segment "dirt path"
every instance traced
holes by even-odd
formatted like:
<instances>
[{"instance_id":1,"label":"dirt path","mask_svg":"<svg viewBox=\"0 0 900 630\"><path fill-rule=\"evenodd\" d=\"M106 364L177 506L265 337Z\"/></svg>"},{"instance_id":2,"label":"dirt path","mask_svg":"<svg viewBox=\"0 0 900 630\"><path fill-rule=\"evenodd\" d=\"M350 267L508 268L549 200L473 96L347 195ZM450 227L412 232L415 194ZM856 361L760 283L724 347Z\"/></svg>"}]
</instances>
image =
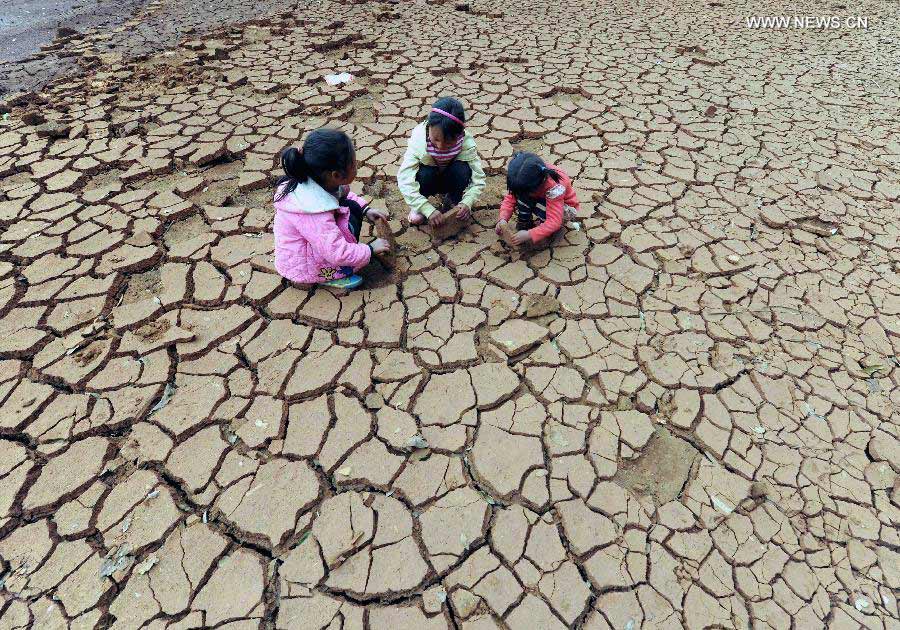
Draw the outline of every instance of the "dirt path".
<instances>
[{"instance_id":1,"label":"dirt path","mask_svg":"<svg viewBox=\"0 0 900 630\"><path fill-rule=\"evenodd\" d=\"M86 33L65 45L74 72L13 103L0 125L0 626L7 628L451 629L892 628L900 623L896 594L900 588L900 145L896 136L898 19L889 2L858 2L852 12L871 16L868 30L762 30L743 27L744 16L772 14L771 3L495 0L464 3L306 2L274 9L255 2L250 24L245 3L191 4L174 1L145 4L115 32ZM271 190L279 151L325 123L347 130L357 142L360 192L388 211L399 249L392 272L371 265L364 289L347 295L289 286L273 271ZM461 97L489 177L469 229L439 245L408 225L393 179L410 131L438 95ZM550 251L513 252L493 232L506 162L520 148L537 151L572 176L582 201L582 213ZM321 75L347 71L355 80L330 88ZM824 3L806 3L803 13L842 11ZM214 13L225 25L202 36Z\"/></svg>"}]
</instances>

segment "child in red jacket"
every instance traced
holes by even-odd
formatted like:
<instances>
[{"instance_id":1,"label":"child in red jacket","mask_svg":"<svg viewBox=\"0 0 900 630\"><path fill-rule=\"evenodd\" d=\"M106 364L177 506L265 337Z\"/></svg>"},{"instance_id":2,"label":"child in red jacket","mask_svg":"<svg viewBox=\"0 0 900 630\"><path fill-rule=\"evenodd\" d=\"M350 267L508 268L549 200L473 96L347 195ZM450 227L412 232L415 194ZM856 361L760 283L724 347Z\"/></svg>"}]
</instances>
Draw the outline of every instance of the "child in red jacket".
<instances>
[{"instance_id":1,"label":"child in red jacket","mask_svg":"<svg viewBox=\"0 0 900 630\"><path fill-rule=\"evenodd\" d=\"M501 204L495 232L501 235L515 210L516 216L516 232L510 241L517 246L528 244L537 245L542 244L561 229L564 220L571 220L579 208L579 203L569 177L558 168L547 164L535 153L519 152L514 155L507 169L507 194Z\"/></svg>"}]
</instances>

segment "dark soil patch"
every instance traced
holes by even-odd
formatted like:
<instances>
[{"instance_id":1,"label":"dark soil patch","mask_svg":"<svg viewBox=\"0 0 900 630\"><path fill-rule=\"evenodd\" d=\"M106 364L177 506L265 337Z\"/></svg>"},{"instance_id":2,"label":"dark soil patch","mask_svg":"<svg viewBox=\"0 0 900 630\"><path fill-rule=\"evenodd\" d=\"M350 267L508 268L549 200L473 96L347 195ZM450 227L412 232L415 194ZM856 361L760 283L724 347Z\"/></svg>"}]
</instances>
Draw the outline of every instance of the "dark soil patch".
<instances>
[{"instance_id":1,"label":"dark soil patch","mask_svg":"<svg viewBox=\"0 0 900 630\"><path fill-rule=\"evenodd\" d=\"M140 274L134 274L128 279L126 289L122 300L122 304L130 304L140 302L151 298L161 293L162 289L161 274L159 268L155 268Z\"/></svg>"},{"instance_id":2,"label":"dark soil patch","mask_svg":"<svg viewBox=\"0 0 900 630\"><path fill-rule=\"evenodd\" d=\"M666 427L659 426L638 458L620 465L619 469L612 481L638 495L650 496L660 505L679 498L692 475L697 461L701 456L700 452L688 442L674 435Z\"/></svg>"},{"instance_id":3,"label":"dark soil patch","mask_svg":"<svg viewBox=\"0 0 900 630\"><path fill-rule=\"evenodd\" d=\"M164 242L167 247L171 247L177 244L191 239L201 235L209 231L209 227L199 213L171 224L164 235Z\"/></svg>"},{"instance_id":4,"label":"dark soil patch","mask_svg":"<svg viewBox=\"0 0 900 630\"><path fill-rule=\"evenodd\" d=\"M541 139L535 138L526 138L512 145L515 151L531 152L542 156L546 148L545 144Z\"/></svg>"}]
</instances>

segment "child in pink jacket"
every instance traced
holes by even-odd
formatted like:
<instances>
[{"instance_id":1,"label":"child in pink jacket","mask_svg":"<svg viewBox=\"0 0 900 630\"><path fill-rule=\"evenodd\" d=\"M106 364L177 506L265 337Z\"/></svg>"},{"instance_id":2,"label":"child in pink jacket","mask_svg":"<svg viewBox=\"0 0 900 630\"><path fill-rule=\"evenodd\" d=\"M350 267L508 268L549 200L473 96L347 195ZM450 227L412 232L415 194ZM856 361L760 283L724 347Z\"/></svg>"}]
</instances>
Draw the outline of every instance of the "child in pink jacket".
<instances>
[{"instance_id":1,"label":"child in pink jacket","mask_svg":"<svg viewBox=\"0 0 900 630\"><path fill-rule=\"evenodd\" d=\"M349 185L355 178L357 171L354 147L348 135L340 131L322 128L310 133L301 149L291 147L282 153L282 164L285 174L278 182L274 199L275 268L287 279L300 284L318 283L349 290L360 285L363 279L356 272L369 262L373 253L388 252L388 242L378 238L370 244L358 243L363 217L388 219L384 212L368 208L365 200L349 191Z\"/></svg>"},{"instance_id":2,"label":"child in pink jacket","mask_svg":"<svg viewBox=\"0 0 900 630\"><path fill-rule=\"evenodd\" d=\"M516 246L527 244L541 245L561 229L564 220L571 220L579 208L579 203L570 178L561 169L545 163L538 155L528 152L518 152L513 157L507 169L507 193L500 206L496 232L501 234L506 223L516 214L516 232L512 240Z\"/></svg>"}]
</instances>

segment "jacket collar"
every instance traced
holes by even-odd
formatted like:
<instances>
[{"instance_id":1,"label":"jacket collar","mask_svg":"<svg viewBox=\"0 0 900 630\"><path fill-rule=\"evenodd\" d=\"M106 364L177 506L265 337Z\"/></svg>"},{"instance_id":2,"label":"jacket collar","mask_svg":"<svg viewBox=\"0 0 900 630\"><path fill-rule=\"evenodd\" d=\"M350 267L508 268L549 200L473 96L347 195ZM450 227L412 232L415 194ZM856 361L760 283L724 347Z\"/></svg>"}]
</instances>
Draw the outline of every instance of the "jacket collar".
<instances>
[{"instance_id":1,"label":"jacket collar","mask_svg":"<svg viewBox=\"0 0 900 630\"><path fill-rule=\"evenodd\" d=\"M323 188L311 178L307 178L306 182L298 185L291 194L294 202L295 211L306 214L316 214L324 212L337 210L340 206L337 198Z\"/></svg>"}]
</instances>

